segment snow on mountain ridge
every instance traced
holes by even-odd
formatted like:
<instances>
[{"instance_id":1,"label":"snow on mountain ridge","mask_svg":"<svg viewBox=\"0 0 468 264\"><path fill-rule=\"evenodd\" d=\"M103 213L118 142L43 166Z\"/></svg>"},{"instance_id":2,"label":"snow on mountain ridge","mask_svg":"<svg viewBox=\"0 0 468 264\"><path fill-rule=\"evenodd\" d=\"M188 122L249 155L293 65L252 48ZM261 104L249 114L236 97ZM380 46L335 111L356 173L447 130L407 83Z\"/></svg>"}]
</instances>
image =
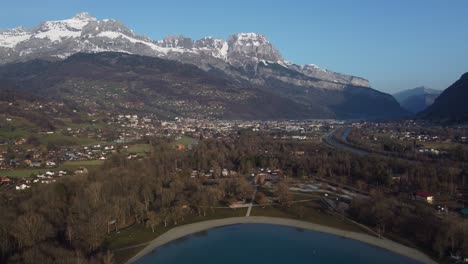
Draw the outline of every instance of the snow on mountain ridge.
<instances>
[{"instance_id":1,"label":"snow on mountain ridge","mask_svg":"<svg viewBox=\"0 0 468 264\"><path fill-rule=\"evenodd\" d=\"M227 40L210 37L203 38L196 40L179 35L173 36L167 36L162 40L156 41L144 36L136 34L125 25L117 20L111 19L98 20L87 13L80 13L69 19L43 22L38 27L30 29L17 28L0 32L0 64L31 59L49 57L56 57L64 59L78 52L86 52L90 53L110 51L158 57L194 64L206 70L216 67L225 70L225 63L246 69L256 69L259 63L280 65L285 68L299 72L306 76L333 82L363 86L368 86L367 80L360 78L336 73L322 69L315 65L309 65L299 66L285 60L277 49L267 39L264 35L256 33L239 33L231 35Z\"/></svg>"},{"instance_id":2,"label":"snow on mountain ridge","mask_svg":"<svg viewBox=\"0 0 468 264\"><path fill-rule=\"evenodd\" d=\"M263 44L264 43L270 43L266 40L265 36L255 33L239 33L234 35L237 37L237 42L236 44L249 46L251 45L255 46L259 46Z\"/></svg>"},{"instance_id":3,"label":"snow on mountain ridge","mask_svg":"<svg viewBox=\"0 0 468 264\"><path fill-rule=\"evenodd\" d=\"M86 12L82 12L77 14L72 18L72 19L84 21L95 21L98 19L94 17L93 17Z\"/></svg>"},{"instance_id":4,"label":"snow on mountain ridge","mask_svg":"<svg viewBox=\"0 0 468 264\"><path fill-rule=\"evenodd\" d=\"M0 47L10 48L14 48L17 44L22 42L30 38L31 34L26 31L19 31L15 28L10 31L6 31L0 32Z\"/></svg>"},{"instance_id":5,"label":"snow on mountain ridge","mask_svg":"<svg viewBox=\"0 0 468 264\"><path fill-rule=\"evenodd\" d=\"M232 35L230 39L236 39L235 43L230 44L229 42L222 39L208 38L204 38L194 41L183 36L168 36L158 42L135 34L118 21L113 19L107 19L99 20L85 12L76 15L69 19L54 21L45 21L38 27L30 30L20 29L14 29L0 32L0 48L15 49L19 44L32 41L35 39L48 40L57 45L64 40L76 41L78 48L85 47L80 50L85 52L101 50L113 50L106 47L99 47L99 43L89 44L89 41L94 38L103 39L107 39L112 42L118 40L130 43L134 45L144 45L155 53L146 55L163 56L169 53L179 53L210 54L214 57L225 61L229 61L229 57L233 57L243 54L244 58L242 63L248 63L247 57L252 56L252 62L256 62L260 59L265 59L274 61L283 62L283 59L279 53L267 39L263 35L255 33L240 33ZM21 50L21 57L30 54L27 51ZM64 55L72 52L63 53L60 57L64 57ZM43 46L36 49L43 50ZM273 56L268 56L271 51Z\"/></svg>"}]
</instances>

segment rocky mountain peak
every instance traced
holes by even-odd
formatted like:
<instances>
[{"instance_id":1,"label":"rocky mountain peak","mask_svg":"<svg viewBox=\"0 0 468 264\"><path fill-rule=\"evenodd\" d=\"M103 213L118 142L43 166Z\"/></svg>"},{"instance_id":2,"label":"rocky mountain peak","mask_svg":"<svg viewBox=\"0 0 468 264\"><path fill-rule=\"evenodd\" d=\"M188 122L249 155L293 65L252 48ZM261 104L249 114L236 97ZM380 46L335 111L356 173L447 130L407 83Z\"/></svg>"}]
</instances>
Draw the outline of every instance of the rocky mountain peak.
<instances>
[{"instance_id":1,"label":"rocky mountain peak","mask_svg":"<svg viewBox=\"0 0 468 264\"><path fill-rule=\"evenodd\" d=\"M194 46L197 48L203 48L218 49L222 49L224 45L228 45L226 41L222 39L218 39L211 37L205 37L195 41Z\"/></svg>"},{"instance_id":2,"label":"rocky mountain peak","mask_svg":"<svg viewBox=\"0 0 468 264\"><path fill-rule=\"evenodd\" d=\"M93 17L86 12L82 12L77 14L71 19L75 20L86 21L94 21L98 20L94 17Z\"/></svg>"},{"instance_id":3,"label":"rocky mountain peak","mask_svg":"<svg viewBox=\"0 0 468 264\"><path fill-rule=\"evenodd\" d=\"M267 40L265 36L257 33L239 33L230 36L227 42L229 47L228 54L229 58L233 60L234 65L243 65L251 63L257 63L260 61L284 62L284 59L278 50Z\"/></svg>"},{"instance_id":4,"label":"rocky mountain peak","mask_svg":"<svg viewBox=\"0 0 468 264\"><path fill-rule=\"evenodd\" d=\"M231 35L228 41L233 43L237 45L246 46L259 46L267 44L269 44L269 42L265 37L265 36L260 34L254 33L239 33Z\"/></svg>"}]
</instances>

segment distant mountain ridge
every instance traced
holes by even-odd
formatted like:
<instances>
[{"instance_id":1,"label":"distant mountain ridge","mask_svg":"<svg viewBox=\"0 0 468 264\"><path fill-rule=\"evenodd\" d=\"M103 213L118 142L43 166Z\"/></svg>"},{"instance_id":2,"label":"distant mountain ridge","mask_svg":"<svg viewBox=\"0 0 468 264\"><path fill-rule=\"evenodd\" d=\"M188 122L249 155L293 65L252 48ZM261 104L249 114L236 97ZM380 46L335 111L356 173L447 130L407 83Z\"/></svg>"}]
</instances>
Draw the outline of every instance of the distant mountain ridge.
<instances>
[{"instance_id":1,"label":"distant mountain ridge","mask_svg":"<svg viewBox=\"0 0 468 264\"><path fill-rule=\"evenodd\" d=\"M187 63L191 63L206 69L213 68L225 68L225 65L217 65L227 63L235 67L255 68L258 63L264 62L278 64L302 73L307 76L344 85L369 86L368 81L359 77L351 76L320 69L314 65L299 66L286 61L280 53L263 35L255 33L240 33L232 35L226 40L207 37L195 41L183 36L168 36L158 41L136 34L122 23L113 19L98 20L87 13L80 13L72 18L58 21L47 21L32 29L27 29L20 27L10 30L0 31L0 63L7 63L23 61L39 58L58 58L62 59L79 52L86 52L90 53L110 51L120 52L178 60Z\"/></svg>"},{"instance_id":2,"label":"distant mountain ridge","mask_svg":"<svg viewBox=\"0 0 468 264\"><path fill-rule=\"evenodd\" d=\"M60 61L64 60L69 63L77 58L72 55L84 58L83 52L96 55L87 58L91 60L109 56L108 52L117 59L126 56L113 54L112 52L151 57L193 65L209 74L207 78L219 78L230 83L237 89L244 89L250 87L297 104L299 110L290 112L302 112L296 118L326 118L349 119L388 118L400 117L407 114L390 95L371 89L366 79L322 69L313 64L299 65L286 61L279 51L263 35L255 33L240 33L232 35L226 40L209 37L196 40L181 36L168 36L158 42L147 37L136 34L119 21L111 19L98 20L86 13L80 13L72 18L58 21L47 21L32 29L17 28L0 32L0 64L6 64L3 71L8 72L19 67L33 68L41 66L44 62L27 63L34 60ZM8 76L9 83L17 83L23 73L16 72L17 76ZM130 60L145 63L150 62L149 58ZM198 103L202 105L206 104L207 98ZM255 118L254 113L249 113L248 118ZM269 113L268 118L274 118L274 113ZM127 75L127 77L137 78L138 76ZM117 64L115 70L122 69ZM135 65L135 67L143 67L146 65ZM95 79L89 75L86 79ZM278 117L284 115L279 112ZM292 114L287 118L294 118ZM171 99L178 100L177 96ZM217 116L226 116L224 113Z\"/></svg>"},{"instance_id":3,"label":"distant mountain ridge","mask_svg":"<svg viewBox=\"0 0 468 264\"><path fill-rule=\"evenodd\" d=\"M372 89L363 87L347 87L342 90L308 88L288 85L272 78L264 85L239 81L222 72L204 71L193 65L165 59L121 53L106 52L89 54L81 53L75 54L64 60L54 62L37 60L0 66L0 90L6 89L59 102L72 102L83 111L95 110L110 113L139 113L154 114L162 119L176 117L231 119L330 119L394 118L396 114L403 115L403 111L392 97Z\"/></svg>"},{"instance_id":4,"label":"distant mountain ridge","mask_svg":"<svg viewBox=\"0 0 468 264\"><path fill-rule=\"evenodd\" d=\"M466 101L468 97L468 72L463 74L459 80L458 80L448 88L442 92L440 96L437 98L433 104L420 114L420 117L429 120L437 122L448 123L464 123L468 122L468 105Z\"/></svg>"},{"instance_id":5,"label":"distant mountain ridge","mask_svg":"<svg viewBox=\"0 0 468 264\"><path fill-rule=\"evenodd\" d=\"M429 88L423 86L415 88L406 90L393 94L393 95L403 108L413 113L417 113L425 110L428 106L432 105L435 99L439 96L442 91Z\"/></svg>"}]
</instances>

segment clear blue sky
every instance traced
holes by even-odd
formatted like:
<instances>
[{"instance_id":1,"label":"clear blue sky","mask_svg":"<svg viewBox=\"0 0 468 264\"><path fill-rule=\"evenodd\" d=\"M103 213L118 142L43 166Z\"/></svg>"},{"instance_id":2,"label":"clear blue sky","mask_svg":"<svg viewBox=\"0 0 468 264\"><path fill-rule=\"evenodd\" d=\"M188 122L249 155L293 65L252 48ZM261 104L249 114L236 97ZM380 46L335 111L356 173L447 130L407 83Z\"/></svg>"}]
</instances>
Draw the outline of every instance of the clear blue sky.
<instances>
[{"instance_id":1,"label":"clear blue sky","mask_svg":"<svg viewBox=\"0 0 468 264\"><path fill-rule=\"evenodd\" d=\"M370 80L373 87L389 93L422 85L438 89L446 88L468 70L468 0L324 0L320 1L306 0L239 0L233 1L213 0L131 0L4 0L0 12L0 28L10 28L20 25L31 27L36 25L42 21L68 18L79 12L85 11L100 19L115 18L125 23L136 32L158 40L169 34L181 34L194 38L212 36L225 38L233 32L256 32L264 34L282 53L286 59L299 64L313 63L325 68L340 72L364 77Z\"/></svg>"}]
</instances>

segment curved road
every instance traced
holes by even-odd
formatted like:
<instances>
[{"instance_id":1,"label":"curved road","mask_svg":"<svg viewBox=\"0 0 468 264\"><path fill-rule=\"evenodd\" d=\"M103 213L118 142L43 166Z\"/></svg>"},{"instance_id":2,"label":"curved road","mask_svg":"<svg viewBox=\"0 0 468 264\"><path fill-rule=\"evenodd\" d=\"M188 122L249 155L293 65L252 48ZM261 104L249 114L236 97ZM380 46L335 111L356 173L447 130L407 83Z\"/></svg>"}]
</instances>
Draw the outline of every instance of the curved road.
<instances>
[{"instance_id":1,"label":"curved road","mask_svg":"<svg viewBox=\"0 0 468 264\"><path fill-rule=\"evenodd\" d=\"M365 151L361 149L358 149L349 145L340 142L334 138L334 135L337 130L333 130L333 131L329 133L322 138L322 142L326 145L333 148L344 150L351 152L354 154L362 156L370 154L368 151ZM347 137L351 130L351 128L346 128L345 132L341 135L342 140L346 142L347 141Z\"/></svg>"}]
</instances>

